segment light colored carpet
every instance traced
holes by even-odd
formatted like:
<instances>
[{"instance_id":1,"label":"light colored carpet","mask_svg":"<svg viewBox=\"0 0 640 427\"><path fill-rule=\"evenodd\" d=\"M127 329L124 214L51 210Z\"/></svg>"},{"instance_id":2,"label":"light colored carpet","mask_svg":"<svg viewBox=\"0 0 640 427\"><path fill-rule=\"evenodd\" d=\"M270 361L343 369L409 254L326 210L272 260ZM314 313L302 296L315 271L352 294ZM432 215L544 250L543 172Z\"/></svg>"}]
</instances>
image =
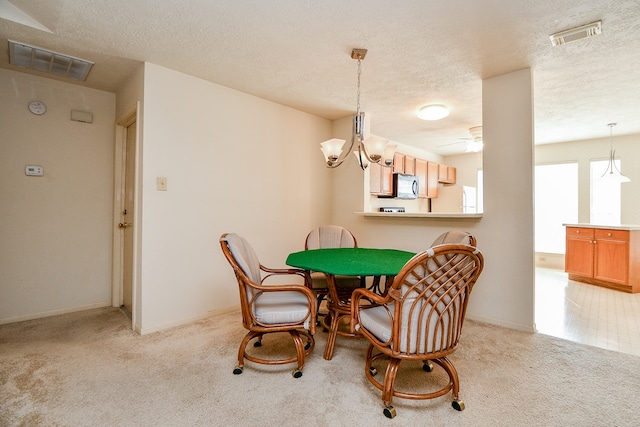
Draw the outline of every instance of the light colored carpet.
<instances>
[{"instance_id":1,"label":"light colored carpet","mask_svg":"<svg viewBox=\"0 0 640 427\"><path fill-rule=\"evenodd\" d=\"M239 311L215 315L201 321L141 337L129 330L129 321L119 309L105 308L0 326L0 425L5 426L283 426L423 425L440 426L640 426L638 407L640 396L640 358L541 335L523 333L470 321L466 322L459 350L451 357L461 377L460 397L467 407L462 413L452 409L450 395L426 402L393 398L398 415L393 421L383 417L380 392L369 383L364 374L365 339L338 338L334 358L329 362L322 358L326 336L320 329L316 336L316 347L306 364L302 378L291 377L292 365L267 367L247 362L243 375L233 375L238 344L244 335ZM438 381L440 372L424 373L418 364L405 366L401 380L410 388L421 382ZM265 337L261 351L288 348L288 335Z\"/></svg>"}]
</instances>

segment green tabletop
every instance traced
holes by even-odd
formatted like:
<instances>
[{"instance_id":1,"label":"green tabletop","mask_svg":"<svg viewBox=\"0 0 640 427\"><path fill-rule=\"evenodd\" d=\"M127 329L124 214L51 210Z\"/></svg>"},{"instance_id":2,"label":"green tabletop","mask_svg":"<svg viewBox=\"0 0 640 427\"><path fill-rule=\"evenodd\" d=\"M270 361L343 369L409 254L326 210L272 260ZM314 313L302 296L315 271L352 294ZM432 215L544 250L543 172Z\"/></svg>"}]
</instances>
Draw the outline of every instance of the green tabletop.
<instances>
[{"instance_id":1,"label":"green tabletop","mask_svg":"<svg viewBox=\"0 0 640 427\"><path fill-rule=\"evenodd\" d=\"M358 248L334 248L330 249L316 249L292 253L287 257L286 264L293 267L337 275L356 276L395 276L415 253L390 249Z\"/></svg>"}]
</instances>

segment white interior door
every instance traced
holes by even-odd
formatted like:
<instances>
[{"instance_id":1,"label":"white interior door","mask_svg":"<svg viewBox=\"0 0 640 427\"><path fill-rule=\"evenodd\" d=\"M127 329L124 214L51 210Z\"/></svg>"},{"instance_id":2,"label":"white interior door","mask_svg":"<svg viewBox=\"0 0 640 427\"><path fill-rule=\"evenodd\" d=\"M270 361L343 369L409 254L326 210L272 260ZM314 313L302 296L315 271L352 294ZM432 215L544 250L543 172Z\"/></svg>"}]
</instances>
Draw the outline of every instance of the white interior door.
<instances>
[{"instance_id":1,"label":"white interior door","mask_svg":"<svg viewBox=\"0 0 640 427\"><path fill-rule=\"evenodd\" d=\"M133 311L133 290L134 230L135 172L136 136L136 121L127 126L124 154L125 158L125 168L123 188L124 188L123 207L119 226L123 231L123 239L122 286L123 305L130 315Z\"/></svg>"}]
</instances>

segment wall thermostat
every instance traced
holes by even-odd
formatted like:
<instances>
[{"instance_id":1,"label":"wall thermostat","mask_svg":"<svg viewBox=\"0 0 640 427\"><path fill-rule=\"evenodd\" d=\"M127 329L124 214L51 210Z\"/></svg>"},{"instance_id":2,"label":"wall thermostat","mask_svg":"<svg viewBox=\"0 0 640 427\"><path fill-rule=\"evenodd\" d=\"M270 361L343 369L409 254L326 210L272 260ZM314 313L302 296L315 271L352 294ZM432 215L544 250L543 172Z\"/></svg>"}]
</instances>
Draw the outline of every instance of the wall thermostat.
<instances>
[{"instance_id":1,"label":"wall thermostat","mask_svg":"<svg viewBox=\"0 0 640 427\"><path fill-rule=\"evenodd\" d=\"M27 165L25 168L25 174L28 176L43 176L43 167L41 166L31 165Z\"/></svg>"},{"instance_id":2,"label":"wall thermostat","mask_svg":"<svg viewBox=\"0 0 640 427\"><path fill-rule=\"evenodd\" d=\"M28 105L29 111L34 114L39 115L43 115L46 111L46 106L43 102L39 101L31 101Z\"/></svg>"}]
</instances>

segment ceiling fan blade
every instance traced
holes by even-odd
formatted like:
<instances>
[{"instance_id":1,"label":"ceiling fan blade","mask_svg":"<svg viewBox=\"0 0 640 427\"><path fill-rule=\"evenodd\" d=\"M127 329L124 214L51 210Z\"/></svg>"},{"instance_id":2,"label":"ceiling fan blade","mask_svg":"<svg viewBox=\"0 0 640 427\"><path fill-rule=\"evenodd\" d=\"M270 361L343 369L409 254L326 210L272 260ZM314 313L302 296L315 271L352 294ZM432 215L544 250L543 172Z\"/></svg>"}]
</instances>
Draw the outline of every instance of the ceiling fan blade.
<instances>
[{"instance_id":1,"label":"ceiling fan blade","mask_svg":"<svg viewBox=\"0 0 640 427\"><path fill-rule=\"evenodd\" d=\"M454 145L465 143L469 143L471 141L465 140L460 140L462 141L453 142L439 145L436 147L442 147Z\"/></svg>"}]
</instances>

